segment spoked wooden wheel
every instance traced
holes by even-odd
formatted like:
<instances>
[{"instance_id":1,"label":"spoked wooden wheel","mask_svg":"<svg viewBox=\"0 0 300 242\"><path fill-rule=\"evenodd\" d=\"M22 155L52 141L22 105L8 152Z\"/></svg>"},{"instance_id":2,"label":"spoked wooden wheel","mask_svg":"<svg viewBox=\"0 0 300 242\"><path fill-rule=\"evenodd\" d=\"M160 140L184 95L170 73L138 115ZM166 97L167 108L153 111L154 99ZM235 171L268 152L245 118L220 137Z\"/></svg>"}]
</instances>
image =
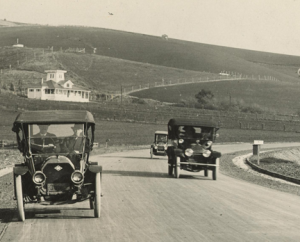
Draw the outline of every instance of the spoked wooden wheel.
<instances>
[{"instance_id":1,"label":"spoked wooden wheel","mask_svg":"<svg viewBox=\"0 0 300 242\"><path fill-rule=\"evenodd\" d=\"M17 207L19 219L21 221L25 221L25 217L24 202L23 196L22 183L22 179L21 175L15 175L15 183L16 191Z\"/></svg>"},{"instance_id":2,"label":"spoked wooden wheel","mask_svg":"<svg viewBox=\"0 0 300 242\"><path fill-rule=\"evenodd\" d=\"M175 167L174 168L174 172L175 178L179 178L180 174L180 161L181 161L180 157L176 157Z\"/></svg>"},{"instance_id":3,"label":"spoked wooden wheel","mask_svg":"<svg viewBox=\"0 0 300 242\"><path fill-rule=\"evenodd\" d=\"M95 184L95 190L94 207L94 214L96 218L100 218L101 210L101 173L99 172L96 173Z\"/></svg>"}]
</instances>

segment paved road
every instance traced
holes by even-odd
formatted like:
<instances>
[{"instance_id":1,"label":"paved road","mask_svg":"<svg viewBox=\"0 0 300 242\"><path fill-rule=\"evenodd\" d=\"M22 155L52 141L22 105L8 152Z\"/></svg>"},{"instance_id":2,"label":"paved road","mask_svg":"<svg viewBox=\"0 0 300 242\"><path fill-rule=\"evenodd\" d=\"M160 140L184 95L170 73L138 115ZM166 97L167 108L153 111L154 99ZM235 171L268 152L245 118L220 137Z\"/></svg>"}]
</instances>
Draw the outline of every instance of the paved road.
<instances>
[{"instance_id":1,"label":"paved road","mask_svg":"<svg viewBox=\"0 0 300 242\"><path fill-rule=\"evenodd\" d=\"M167 161L165 157L149 159L149 150L139 150L96 157L92 160L100 159L104 169L103 182L103 188L102 211L100 220L93 218L93 213L86 202L60 207L27 206L25 223L17 222L16 217L8 226L1 241L104 241L173 241L281 241L300 241L300 233L299 229L300 219L300 196L293 195L258 186L220 174L217 181L213 181L210 173L208 178L202 173L193 173L183 172L180 179L170 178L167 174ZM224 153L241 150L252 149L250 144L215 145L215 150L219 150ZM280 144L264 145L265 148L282 147L281 143ZM299 145L294 143L285 146Z\"/></svg>"}]
</instances>

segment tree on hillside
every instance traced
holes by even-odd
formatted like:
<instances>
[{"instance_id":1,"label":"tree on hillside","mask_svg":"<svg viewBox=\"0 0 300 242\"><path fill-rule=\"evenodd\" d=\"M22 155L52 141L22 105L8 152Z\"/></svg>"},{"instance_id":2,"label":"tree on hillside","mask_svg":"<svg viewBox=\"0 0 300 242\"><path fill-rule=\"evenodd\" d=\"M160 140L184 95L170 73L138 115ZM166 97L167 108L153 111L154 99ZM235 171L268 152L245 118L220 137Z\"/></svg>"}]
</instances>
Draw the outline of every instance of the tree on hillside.
<instances>
[{"instance_id":1,"label":"tree on hillside","mask_svg":"<svg viewBox=\"0 0 300 242\"><path fill-rule=\"evenodd\" d=\"M12 82L10 85L10 91L15 91L15 86Z\"/></svg>"},{"instance_id":2,"label":"tree on hillside","mask_svg":"<svg viewBox=\"0 0 300 242\"><path fill-rule=\"evenodd\" d=\"M203 105L208 103L209 101L213 99L214 96L213 93L209 90L202 89L199 93L195 95L195 97L197 100L199 104L203 104Z\"/></svg>"},{"instance_id":3,"label":"tree on hillside","mask_svg":"<svg viewBox=\"0 0 300 242\"><path fill-rule=\"evenodd\" d=\"M23 88L23 82L24 81L20 80L18 82L18 91L21 92Z\"/></svg>"}]
</instances>

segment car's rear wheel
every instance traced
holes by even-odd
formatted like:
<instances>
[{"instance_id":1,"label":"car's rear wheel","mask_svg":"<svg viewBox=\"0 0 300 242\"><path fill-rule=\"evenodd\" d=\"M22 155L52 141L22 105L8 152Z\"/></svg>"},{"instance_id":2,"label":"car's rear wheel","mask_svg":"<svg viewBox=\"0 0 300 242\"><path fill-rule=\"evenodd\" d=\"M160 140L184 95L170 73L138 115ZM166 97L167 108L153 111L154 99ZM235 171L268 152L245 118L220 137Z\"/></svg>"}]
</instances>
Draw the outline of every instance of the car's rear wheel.
<instances>
[{"instance_id":1,"label":"car's rear wheel","mask_svg":"<svg viewBox=\"0 0 300 242\"><path fill-rule=\"evenodd\" d=\"M90 209L94 209L94 199L93 198L89 198Z\"/></svg>"},{"instance_id":2,"label":"car's rear wheel","mask_svg":"<svg viewBox=\"0 0 300 242\"><path fill-rule=\"evenodd\" d=\"M204 171L204 176L207 177L208 175L208 170L206 168Z\"/></svg>"},{"instance_id":3,"label":"car's rear wheel","mask_svg":"<svg viewBox=\"0 0 300 242\"><path fill-rule=\"evenodd\" d=\"M100 218L101 208L101 174L99 171L97 174L96 172L95 185L95 190L94 207L94 214L96 218Z\"/></svg>"},{"instance_id":4,"label":"car's rear wheel","mask_svg":"<svg viewBox=\"0 0 300 242\"><path fill-rule=\"evenodd\" d=\"M16 195L17 203L17 207L19 219L21 221L25 221L25 217L24 202L23 196L22 183L22 176L20 175L16 175L15 177Z\"/></svg>"},{"instance_id":5,"label":"car's rear wheel","mask_svg":"<svg viewBox=\"0 0 300 242\"><path fill-rule=\"evenodd\" d=\"M176 157L175 167L174 168L174 172L175 178L179 178L180 174L180 161L181 161L180 157Z\"/></svg>"},{"instance_id":6,"label":"car's rear wheel","mask_svg":"<svg viewBox=\"0 0 300 242\"><path fill-rule=\"evenodd\" d=\"M151 148L150 151L150 156L152 160L153 157L153 148Z\"/></svg>"}]
</instances>

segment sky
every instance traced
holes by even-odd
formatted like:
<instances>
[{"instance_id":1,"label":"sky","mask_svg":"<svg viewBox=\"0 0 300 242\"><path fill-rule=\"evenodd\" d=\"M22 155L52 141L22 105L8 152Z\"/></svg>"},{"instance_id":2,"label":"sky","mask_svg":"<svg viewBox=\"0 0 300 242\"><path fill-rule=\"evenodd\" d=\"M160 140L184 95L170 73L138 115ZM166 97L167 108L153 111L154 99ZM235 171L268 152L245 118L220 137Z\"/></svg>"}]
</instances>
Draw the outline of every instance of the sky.
<instances>
[{"instance_id":1,"label":"sky","mask_svg":"<svg viewBox=\"0 0 300 242\"><path fill-rule=\"evenodd\" d=\"M171 38L216 45L300 56L300 0L22 0L0 0L0 20L37 24L60 25L75 25L97 27L160 36L164 34Z\"/></svg>"}]
</instances>

